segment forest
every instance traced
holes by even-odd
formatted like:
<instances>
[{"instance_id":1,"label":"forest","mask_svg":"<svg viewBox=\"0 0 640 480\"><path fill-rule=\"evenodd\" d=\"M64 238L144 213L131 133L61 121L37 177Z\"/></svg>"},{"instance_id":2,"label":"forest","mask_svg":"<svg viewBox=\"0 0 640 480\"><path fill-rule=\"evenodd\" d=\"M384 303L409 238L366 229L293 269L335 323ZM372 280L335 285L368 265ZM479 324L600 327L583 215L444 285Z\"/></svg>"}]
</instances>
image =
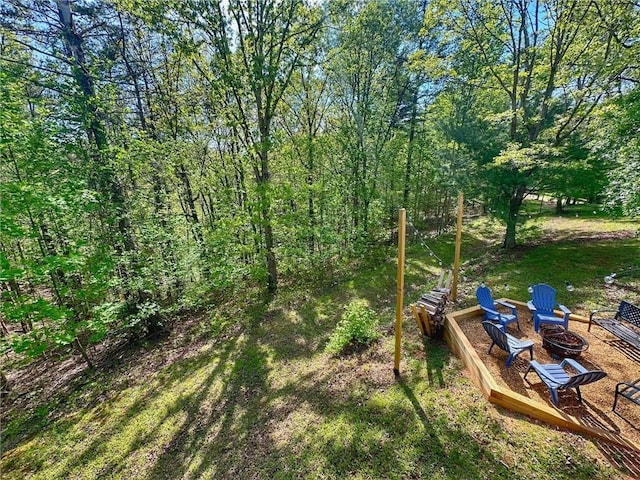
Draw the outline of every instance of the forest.
<instances>
[{"instance_id":1,"label":"forest","mask_svg":"<svg viewBox=\"0 0 640 480\"><path fill-rule=\"evenodd\" d=\"M93 366L88 346L110 339L131 340L158 334L176 313L214 303L250 286L258 286L271 298L281 286L303 281L330 282L332 270L378 246L395 242L397 209L406 207L411 231L430 237L452 229L456 194L463 190L467 207L499 219L504 250L517 248L525 198L555 198L559 212L573 200L596 202L608 215L640 215L640 3L634 0L332 0L322 1L282 0L112 0L3 0L0 4L0 260L2 354L30 358L71 350Z\"/></svg>"}]
</instances>

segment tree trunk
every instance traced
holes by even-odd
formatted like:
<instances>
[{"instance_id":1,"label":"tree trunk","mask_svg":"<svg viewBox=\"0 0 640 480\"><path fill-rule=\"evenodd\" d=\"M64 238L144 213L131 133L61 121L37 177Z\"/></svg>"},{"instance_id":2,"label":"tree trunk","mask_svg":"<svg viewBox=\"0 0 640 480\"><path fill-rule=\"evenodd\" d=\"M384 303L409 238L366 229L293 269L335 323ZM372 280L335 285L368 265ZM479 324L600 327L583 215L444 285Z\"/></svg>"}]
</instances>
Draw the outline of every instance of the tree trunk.
<instances>
[{"instance_id":1,"label":"tree trunk","mask_svg":"<svg viewBox=\"0 0 640 480\"><path fill-rule=\"evenodd\" d=\"M7 336L9 335L9 331L7 326L2 318L0 318L0 336L3 337Z\"/></svg>"},{"instance_id":2,"label":"tree trunk","mask_svg":"<svg viewBox=\"0 0 640 480\"><path fill-rule=\"evenodd\" d=\"M403 198L403 202L402 206L406 208L408 206L408 202L410 190L410 183L412 171L414 143L417 119L417 102L418 90L415 88L412 98L412 109L410 123L410 127L405 172Z\"/></svg>"},{"instance_id":3,"label":"tree trunk","mask_svg":"<svg viewBox=\"0 0 640 480\"><path fill-rule=\"evenodd\" d=\"M276 257L274 251L274 241L270 208L270 199L268 189L269 186L268 181L269 178L267 169L266 175L260 175L260 182L258 186L258 193L261 206L261 228L265 244L265 258L268 275L268 281L267 285L269 293L274 294L277 289L278 278ZM261 152L266 157L266 152Z\"/></svg>"},{"instance_id":4,"label":"tree trunk","mask_svg":"<svg viewBox=\"0 0 640 480\"><path fill-rule=\"evenodd\" d=\"M11 389L11 387L9 383L7 378L2 370L0 370L0 394L4 393L8 393Z\"/></svg>"},{"instance_id":5,"label":"tree trunk","mask_svg":"<svg viewBox=\"0 0 640 480\"><path fill-rule=\"evenodd\" d=\"M306 179L308 191L308 208L309 230L308 243L309 255L313 256L315 249L315 236L316 220L313 191L314 177L314 162L313 139L311 131L310 131L307 138L308 145L307 146L307 177Z\"/></svg>"},{"instance_id":6,"label":"tree trunk","mask_svg":"<svg viewBox=\"0 0 640 480\"><path fill-rule=\"evenodd\" d=\"M265 221L264 230L266 253L266 258L268 274L268 291L272 294L276 292L278 280L277 265L274 250L274 244L272 227L270 219L268 216L268 211L264 210L263 213L263 221Z\"/></svg>"},{"instance_id":7,"label":"tree trunk","mask_svg":"<svg viewBox=\"0 0 640 480\"><path fill-rule=\"evenodd\" d=\"M277 290L278 280L277 264L274 249L274 241L271 217L270 178L269 160L268 156L270 144L270 139L269 122L265 117L260 123L260 132L261 138L259 155L260 165L256 172L257 189L261 207L260 209L261 217L261 228L265 244L265 258L268 275L267 289L270 294L274 294Z\"/></svg>"},{"instance_id":8,"label":"tree trunk","mask_svg":"<svg viewBox=\"0 0 640 480\"><path fill-rule=\"evenodd\" d=\"M519 185L509 201L508 213L506 221L507 225L503 244L503 248L508 249L513 249L516 245L516 229L519 210L525 197L525 186Z\"/></svg>"},{"instance_id":9,"label":"tree trunk","mask_svg":"<svg viewBox=\"0 0 640 480\"><path fill-rule=\"evenodd\" d=\"M176 167L176 174L182 184L183 192L183 196L186 208L185 209L185 214L187 222L191 227L192 231L201 250L201 254L204 254L205 246L204 239L199 218L198 218L193 191L189 177L183 162Z\"/></svg>"},{"instance_id":10,"label":"tree trunk","mask_svg":"<svg viewBox=\"0 0 640 480\"><path fill-rule=\"evenodd\" d=\"M81 342L78 338L76 338L74 344L77 349L78 350L90 369L94 369L94 366L89 357L84 347Z\"/></svg>"}]
</instances>

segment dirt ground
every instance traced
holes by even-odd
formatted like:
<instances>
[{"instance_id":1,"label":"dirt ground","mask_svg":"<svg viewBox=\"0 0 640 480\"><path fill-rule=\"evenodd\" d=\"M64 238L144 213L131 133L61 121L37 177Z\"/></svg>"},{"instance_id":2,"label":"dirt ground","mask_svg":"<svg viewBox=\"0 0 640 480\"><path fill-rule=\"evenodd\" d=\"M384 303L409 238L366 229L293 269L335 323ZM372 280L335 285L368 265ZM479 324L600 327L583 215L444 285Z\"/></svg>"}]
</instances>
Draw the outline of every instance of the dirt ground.
<instances>
[{"instance_id":1,"label":"dirt ground","mask_svg":"<svg viewBox=\"0 0 640 480\"><path fill-rule=\"evenodd\" d=\"M569 329L586 339L589 344L589 349L576 360L587 368L604 370L607 374L605 378L581 388L583 403L579 404L575 390L559 391L559 410L579 418L586 424L622 434L626 438L640 445L640 407L620 396L614 413L612 409L616 384L622 381L632 381L640 378L640 351L627 344L595 324L588 333L586 323L570 320ZM532 369L525 381L523 377L529 365L529 352L524 352L518 356L508 370L505 365L507 354L495 346L491 354L487 354L491 341L481 325L482 315L458 322L463 331L497 382L522 395L553 407L549 390ZM534 359L541 363L559 363L560 360L553 359L542 345L542 338L534 332L530 311L526 309L518 308L518 316L521 330L514 324L509 325L507 332L517 338L534 340Z\"/></svg>"}]
</instances>

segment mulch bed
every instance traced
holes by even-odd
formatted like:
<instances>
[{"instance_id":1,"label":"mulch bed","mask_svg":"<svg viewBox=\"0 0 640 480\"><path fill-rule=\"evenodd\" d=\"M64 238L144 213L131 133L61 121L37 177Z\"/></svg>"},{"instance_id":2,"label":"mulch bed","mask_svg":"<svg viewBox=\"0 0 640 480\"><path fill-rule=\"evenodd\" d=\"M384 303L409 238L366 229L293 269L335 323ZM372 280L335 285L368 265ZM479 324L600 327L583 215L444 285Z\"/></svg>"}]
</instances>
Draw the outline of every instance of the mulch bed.
<instances>
[{"instance_id":1,"label":"mulch bed","mask_svg":"<svg viewBox=\"0 0 640 480\"><path fill-rule=\"evenodd\" d=\"M589 348L578 357L577 361L587 368L603 370L608 374L606 378L580 388L583 399L582 405L578 402L575 390L559 391L559 410L578 418L586 424L622 434L626 438L640 445L640 406L620 397L616 409L617 414L612 411L616 383L623 381L630 381L640 378L640 351L627 344L596 325L592 325L591 332L587 332L587 324L571 320L568 328L589 342ZM491 354L487 354L491 341L481 325L482 316L475 317L457 322L494 378L498 383L522 395L553 407L549 390L534 371L529 372L526 380L522 379L529 365L529 353L524 352L518 356L508 370L505 365L507 354L495 346ZM509 325L507 332L519 339L530 339L534 341L534 359L541 363L560 363L543 348L541 336L534 331L529 310L518 308L518 316L521 330L514 324Z\"/></svg>"}]
</instances>

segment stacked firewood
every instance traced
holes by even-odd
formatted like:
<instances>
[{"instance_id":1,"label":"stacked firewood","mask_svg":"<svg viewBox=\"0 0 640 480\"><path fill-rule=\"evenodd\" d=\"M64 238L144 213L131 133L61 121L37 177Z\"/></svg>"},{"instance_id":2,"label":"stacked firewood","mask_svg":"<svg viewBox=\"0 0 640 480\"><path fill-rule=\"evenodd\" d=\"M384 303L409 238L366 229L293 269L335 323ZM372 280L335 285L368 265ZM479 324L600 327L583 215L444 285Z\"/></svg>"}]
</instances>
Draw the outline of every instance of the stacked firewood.
<instances>
[{"instance_id":1,"label":"stacked firewood","mask_svg":"<svg viewBox=\"0 0 640 480\"><path fill-rule=\"evenodd\" d=\"M411 305L412 310L418 326L422 334L434 338L441 338L443 332L445 317L445 308L449 292L441 288L437 288L427 293L423 294L420 300Z\"/></svg>"}]
</instances>

